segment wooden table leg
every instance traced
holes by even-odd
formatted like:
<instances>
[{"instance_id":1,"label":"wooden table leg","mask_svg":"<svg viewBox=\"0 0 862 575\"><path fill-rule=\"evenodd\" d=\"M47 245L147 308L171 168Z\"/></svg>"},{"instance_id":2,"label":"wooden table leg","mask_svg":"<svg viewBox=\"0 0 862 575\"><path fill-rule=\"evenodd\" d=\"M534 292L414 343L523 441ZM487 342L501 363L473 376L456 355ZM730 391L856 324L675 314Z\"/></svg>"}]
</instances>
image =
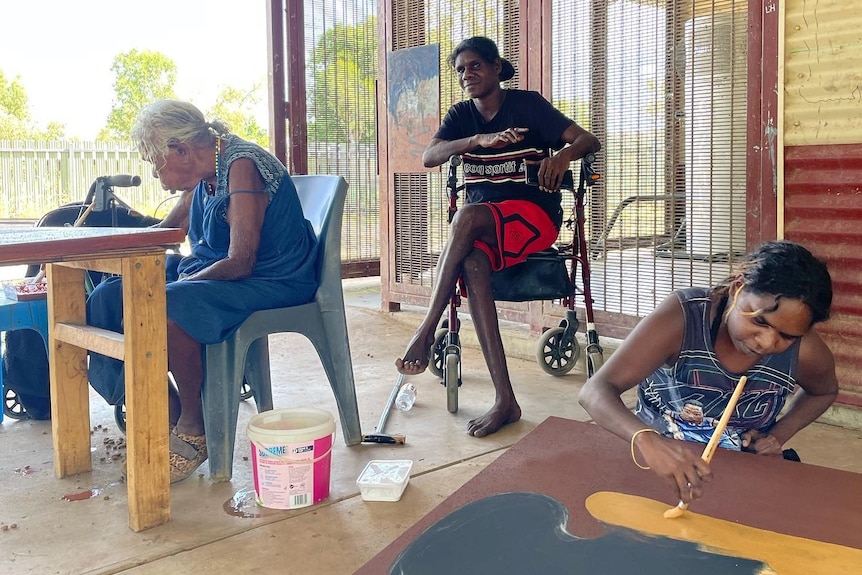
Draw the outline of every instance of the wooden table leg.
<instances>
[{"instance_id":1,"label":"wooden table leg","mask_svg":"<svg viewBox=\"0 0 862 575\"><path fill-rule=\"evenodd\" d=\"M122 258L124 312L126 407L127 474L130 527L136 532L170 521L170 482L168 436L169 417L168 413L165 274L164 253Z\"/></svg>"},{"instance_id":2,"label":"wooden table leg","mask_svg":"<svg viewBox=\"0 0 862 575\"><path fill-rule=\"evenodd\" d=\"M52 429L54 453L54 473L60 478L92 470L89 400L89 391L86 364L87 353L86 349L54 340L54 325L58 322L86 324L84 270L66 267L60 264L47 264L49 339L49 361Z\"/></svg>"}]
</instances>

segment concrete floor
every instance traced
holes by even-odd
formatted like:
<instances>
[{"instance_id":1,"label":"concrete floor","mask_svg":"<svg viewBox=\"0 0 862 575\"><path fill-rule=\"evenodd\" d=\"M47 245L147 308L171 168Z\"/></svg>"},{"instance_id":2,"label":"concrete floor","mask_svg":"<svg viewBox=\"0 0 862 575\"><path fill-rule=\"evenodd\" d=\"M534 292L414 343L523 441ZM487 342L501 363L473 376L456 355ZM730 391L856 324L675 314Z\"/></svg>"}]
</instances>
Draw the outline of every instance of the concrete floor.
<instances>
[{"instance_id":1,"label":"concrete floor","mask_svg":"<svg viewBox=\"0 0 862 575\"><path fill-rule=\"evenodd\" d=\"M105 441L123 438L113 420L113 410L96 395L91 400L94 464L93 472L59 480L53 476L50 422L4 420L0 427L0 483L5 491L0 506L0 573L175 575L179 573L237 573L348 574L353 572L548 416L589 420L575 399L585 377L577 371L563 377L547 376L533 360L510 358L509 366L524 416L522 420L485 439L474 439L464 432L468 420L484 412L493 399L493 389L479 350L465 348L459 412L453 415L446 410L445 390L429 372L411 380L419 387L417 403L409 413L393 411L385 431L407 434L406 446L364 445L346 448L338 425L333 452L330 498L315 506L289 512L264 509L253 504L250 450L245 432L249 418L256 413L253 401L242 404L232 482L210 483L205 463L198 474L172 487L172 522L137 534L128 529L125 484L120 481L120 463L105 456ZM345 282L352 353L363 432L372 432L397 376L392 361L401 354L421 316L417 308L393 314L379 312L379 288L373 280ZM315 407L337 413L334 399L314 350L302 336L287 334L270 337L275 407ZM862 432L818 423L806 429L790 443L808 463L862 472ZM414 463L412 477L400 503L364 502L354 481L370 459L411 459ZM529 357L536 340L517 326L503 326L509 354ZM63 497L90 491L95 496L69 501ZM466 343L471 326L467 320L464 328Z\"/></svg>"}]
</instances>

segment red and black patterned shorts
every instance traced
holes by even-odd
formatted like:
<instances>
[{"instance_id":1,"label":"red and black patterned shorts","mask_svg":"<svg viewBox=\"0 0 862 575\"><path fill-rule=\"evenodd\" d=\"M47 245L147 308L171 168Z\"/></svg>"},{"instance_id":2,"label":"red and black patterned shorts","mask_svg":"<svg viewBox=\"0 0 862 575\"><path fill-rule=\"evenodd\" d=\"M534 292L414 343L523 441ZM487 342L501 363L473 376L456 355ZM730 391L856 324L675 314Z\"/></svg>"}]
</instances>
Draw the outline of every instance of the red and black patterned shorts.
<instances>
[{"instance_id":1,"label":"red and black patterned shorts","mask_svg":"<svg viewBox=\"0 0 862 575\"><path fill-rule=\"evenodd\" d=\"M557 239L558 231L548 214L535 203L525 200L507 200L501 202L480 204L487 206L491 211L496 222L497 245L493 246L477 240L473 245L488 254L493 272L521 262L530 254L550 248Z\"/></svg>"}]
</instances>

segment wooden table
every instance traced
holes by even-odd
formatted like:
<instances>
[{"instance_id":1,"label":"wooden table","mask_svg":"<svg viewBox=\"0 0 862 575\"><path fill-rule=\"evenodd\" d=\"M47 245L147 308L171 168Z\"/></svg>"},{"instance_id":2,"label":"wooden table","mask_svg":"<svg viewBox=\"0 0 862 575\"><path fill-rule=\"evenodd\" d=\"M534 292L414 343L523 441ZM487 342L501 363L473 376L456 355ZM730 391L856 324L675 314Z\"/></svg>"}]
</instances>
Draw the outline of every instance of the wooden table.
<instances>
[{"instance_id":1,"label":"wooden table","mask_svg":"<svg viewBox=\"0 0 862 575\"><path fill-rule=\"evenodd\" d=\"M138 532L170 521L170 489L168 424L165 270L165 250L185 240L184 230L151 228L64 228L0 229L0 265L47 263L50 390L55 475L60 478L92 470L88 379L87 374L87 349L125 361L127 471L129 526ZM85 270L94 270L123 276L124 317L125 335L86 325Z\"/></svg>"}]
</instances>

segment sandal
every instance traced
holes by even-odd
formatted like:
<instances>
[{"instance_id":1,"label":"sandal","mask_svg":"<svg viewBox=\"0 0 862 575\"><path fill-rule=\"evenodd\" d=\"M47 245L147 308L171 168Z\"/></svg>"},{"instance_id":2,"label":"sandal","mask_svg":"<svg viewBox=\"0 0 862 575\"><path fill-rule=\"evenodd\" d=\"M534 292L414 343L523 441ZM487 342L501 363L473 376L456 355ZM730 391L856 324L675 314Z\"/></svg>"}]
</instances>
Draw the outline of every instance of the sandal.
<instances>
[{"instance_id":1,"label":"sandal","mask_svg":"<svg viewBox=\"0 0 862 575\"><path fill-rule=\"evenodd\" d=\"M192 436L175 431L171 433L169 441L170 451L171 484L187 478L207 459L206 436Z\"/></svg>"},{"instance_id":2,"label":"sandal","mask_svg":"<svg viewBox=\"0 0 862 575\"><path fill-rule=\"evenodd\" d=\"M171 483L175 483L189 477L207 458L206 436L193 436L182 434L172 430L169 440L170 451ZM127 462L124 457L121 469L121 475L123 479L127 479Z\"/></svg>"},{"instance_id":3,"label":"sandal","mask_svg":"<svg viewBox=\"0 0 862 575\"><path fill-rule=\"evenodd\" d=\"M124 480L127 479L127 456L122 456L121 476ZM175 423L169 423L169 437L173 435L175 431L176 425Z\"/></svg>"}]
</instances>

